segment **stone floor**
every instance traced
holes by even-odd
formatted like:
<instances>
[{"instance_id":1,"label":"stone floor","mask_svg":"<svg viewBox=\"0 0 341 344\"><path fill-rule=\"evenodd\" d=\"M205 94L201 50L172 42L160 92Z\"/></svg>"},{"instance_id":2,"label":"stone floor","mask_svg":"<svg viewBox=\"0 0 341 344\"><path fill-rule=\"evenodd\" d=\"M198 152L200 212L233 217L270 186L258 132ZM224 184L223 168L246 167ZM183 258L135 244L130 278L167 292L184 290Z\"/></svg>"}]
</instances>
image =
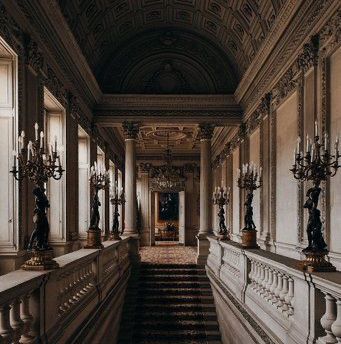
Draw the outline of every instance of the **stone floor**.
<instances>
[{"instance_id":1,"label":"stone floor","mask_svg":"<svg viewBox=\"0 0 341 344\"><path fill-rule=\"evenodd\" d=\"M156 246L146 247L141 247L140 251L141 259L142 263L159 264L196 264L196 247L179 246L178 244L170 242L163 242Z\"/></svg>"}]
</instances>

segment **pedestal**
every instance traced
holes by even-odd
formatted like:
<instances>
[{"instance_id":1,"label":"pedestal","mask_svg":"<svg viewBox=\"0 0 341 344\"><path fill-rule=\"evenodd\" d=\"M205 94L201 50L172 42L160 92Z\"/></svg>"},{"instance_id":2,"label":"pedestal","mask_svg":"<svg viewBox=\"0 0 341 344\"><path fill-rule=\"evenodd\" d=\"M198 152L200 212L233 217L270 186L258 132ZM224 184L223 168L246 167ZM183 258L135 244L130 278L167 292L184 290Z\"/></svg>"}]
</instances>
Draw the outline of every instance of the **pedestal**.
<instances>
[{"instance_id":1,"label":"pedestal","mask_svg":"<svg viewBox=\"0 0 341 344\"><path fill-rule=\"evenodd\" d=\"M199 234L196 236L197 240L197 262L196 260L197 265L205 265L207 261L207 259L209 252L210 243L208 239L207 238L208 235Z\"/></svg>"},{"instance_id":2,"label":"pedestal","mask_svg":"<svg viewBox=\"0 0 341 344\"><path fill-rule=\"evenodd\" d=\"M224 233L226 234L217 234L217 238L222 241L229 241L231 239L229 233Z\"/></svg>"},{"instance_id":3,"label":"pedestal","mask_svg":"<svg viewBox=\"0 0 341 344\"><path fill-rule=\"evenodd\" d=\"M242 247L246 249L258 249L259 247L257 243L257 231L255 230L251 230L243 229L242 232Z\"/></svg>"},{"instance_id":4,"label":"pedestal","mask_svg":"<svg viewBox=\"0 0 341 344\"><path fill-rule=\"evenodd\" d=\"M113 241L122 240L121 237L120 237L118 232L111 232L109 235L109 236L108 240Z\"/></svg>"},{"instance_id":5,"label":"pedestal","mask_svg":"<svg viewBox=\"0 0 341 344\"><path fill-rule=\"evenodd\" d=\"M336 267L335 267L329 262L325 259L326 255L330 252L326 251L317 251L305 249L305 250L301 251L306 255L306 260L302 262L302 267L304 271L305 269L308 273L317 272L334 272L336 271Z\"/></svg>"},{"instance_id":6,"label":"pedestal","mask_svg":"<svg viewBox=\"0 0 341 344\"><path fill-rule=\"evenodd\" d=\"M101 242L101 231L99 228L95 229L93 228L89 228L89 229L87 232L87 244L83 247L86 249L102 249L103 247L102 243Z\"/></svg>"},{"instance_id":7,"label":"pedestal","mask_svg":"<svg viewBox=\"0 0 341 344\"><path fill-rule=\"evenodd\" d=\"M24 263L21 267L23 270L38 271L45 270L49 270L59 268L59 266L57 262L53 260L53 256L54 256L52 248L47 250L34 250L30 252L29 253L31 257L31 258Z\"/></svg>"}]
</instances>

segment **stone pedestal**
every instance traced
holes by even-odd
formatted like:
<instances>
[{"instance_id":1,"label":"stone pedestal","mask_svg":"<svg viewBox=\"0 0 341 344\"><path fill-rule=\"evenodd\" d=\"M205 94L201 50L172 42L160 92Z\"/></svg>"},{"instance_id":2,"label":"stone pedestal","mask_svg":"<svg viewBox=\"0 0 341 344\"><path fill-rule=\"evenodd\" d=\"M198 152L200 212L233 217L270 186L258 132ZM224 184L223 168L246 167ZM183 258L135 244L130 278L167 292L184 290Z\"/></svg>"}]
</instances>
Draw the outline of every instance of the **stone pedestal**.
<instances>
[{"instance_id":1,"label":"stone pedestal","mask_svg":"<svg viewBox=\"0 0 341 344\"><path fill-rule=\"evenodd\" d=\"M103 247L102 243L101 242L101 231L99 228L97 229L90 228L87 232L87 242L85 246L83 247L86 249L102 249Z\"/></svg>"},{"instance_id":2,"label":"stone pedestal","mask_svg":"<svg viewBox=\"0 0 341 344\"><path fill-rule=\"evenodd\" d=\"M257 243L257 231L255 230L249 230L243 229L242 232L242 246L243 248L254 249L259 248L258 244Z\"/></svg>"},{"instance_id":3,"label":"stone pedestal","mask_svg":"<svg viewBox=\"0 0 341 344\"><path fill-rule=\"evenodd\" d=\"M207 235L202 235L198 234L196 237L197 241L197 258L196 263L199 265L205 265L207 261L207 259L209 252L210 243L207 238Z\"/></svg>"},{"instance_id":4,"label":"stone pedestal","mask_svg":"<svg viewBox=\"0 0 341 344\"><path fill-rule=\"evenodd\" d=\"M24 263L21 267L24 270L36 271L49 270L59 268L59 266L57 262L53 260L54 254L52 249L47 249L49 250L44 250L40 251L36 250L29 252L31 258Z\"/></svg>"}]
</instances>

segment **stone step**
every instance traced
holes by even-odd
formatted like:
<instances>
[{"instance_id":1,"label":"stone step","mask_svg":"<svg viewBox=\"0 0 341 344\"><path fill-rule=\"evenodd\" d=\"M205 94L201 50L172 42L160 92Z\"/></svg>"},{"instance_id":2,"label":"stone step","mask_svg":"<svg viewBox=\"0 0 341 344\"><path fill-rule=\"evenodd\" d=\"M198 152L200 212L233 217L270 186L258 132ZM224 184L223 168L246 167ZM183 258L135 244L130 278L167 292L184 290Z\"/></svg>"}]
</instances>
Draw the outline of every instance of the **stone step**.
<instances>
[{"instance_id":1,"label":"stone step","mask_svg":"<svg viewBox=\"0 0 341 344\"><path fill-rule=\"evenodd\" d=\"M174 281L178 282L187 281L196 282L200 281L207 282L208 280L207 276L195 275L197 276L181 275L169 275L171 276L163 275L152 275L150 276L145 276L144 281L153 282L167 282Z\"/></svg>"},{"instance_id":2,"label":"stone step","mask_svg":"<svg viewBox=\"0 0 341 344\"><path fill-rule=\"evenodd\" d=\"M159 314L161 313L151 311L151 312L139 314L132 314L136 321L140 322L145 321L155 321L156 318L159 321L167 321L171 322L186 321L217 321L217 316L215 312L211 312L207 311L205 313L201 312L197 312L189 311L191 312L171 313L165 313Z\"/></svg>"},{"instance_id":3,"label":"stone step","mask_svg":"<svg viewBox=\"0 0 341 344\"><path fill-rule=\"evenodd\" d=\"M206 276L205 270L182 269L147 269L141 271L141 274L143 274L143 278L147 277L151 275L191 275L198 276L196 275L202 276Z\"/></svg>"},{"instance_id":4,"label":"stone step","mask_svg":"<svg viewBox=\"0 0 341 344\"><path fill-rule=\"evenodd\" d=\"M211 296L212 292L210 288L176 288L178 289L172 288L165 288L161 289L155 288L140 288L142 295L154 295L159 297L175 295L191 295L195 296L200 295L204 295Z\"/></svg>"},{"instance_id":5,"label":"stone step","mask_svg":"<svg viewBox=\"0 0 341 344\"><path fill-rule=\"evenodd\" d=\"M201 270L205 268L203 265L189 264L155 264L147 263L143 263L140 265L140 269L142 269L146 268L146 269L150 268L159 269L157 268L164 269L177 269L181 268L192 269L201 269Z\"/></svg>"},{"instance_id":6,"label":"stone step","mask_svg":"<svg viewBox=\"0 0 341 344\"><path fill-rule=\"evenodd\" d=\"M156 313L162 314L166 312L168 313L191 312L211 312L215 311L215 306L213 305L190 304L177 304L167 305L167 306L166 310L163 303L158 303L160 304L146 305L137 305L135 309L137 313L138 312L146 313L152 310L155 314Z\"/></svg>"},{"instance_id":7,"label":"stone step","mask_svg":"<svg viewBox=\"0 0 341 344\"><path fill-rule=\"evenodd\" d=\"M219 331L219 327L217 321L210 321L206 322L200 321L188 321L180 320L169 323L169 321L161 321L157 320L153 321L151 320L147 321L143 320L139 323L135 323L134 330L138 331L142 329L165 331L170 331L174 332L185 330L189 331L196 330L201 330L205 329L207 331Z\"/></svg>"},{"instance_id":8,"label":"stone step","mask_svg":"<svg viewBox=\"0 0 341 344\"><path fill-rule=\"evenodd\" d=\"M164 289L164 288L169 289L177 289L182 288L180 289L189 288L210 288L210 286L209 282L205 281L180 281L176 282L172 281L163 281L159 282L151 281L143 281L145 282L141 282L138 286L139 289L147 288Z\"/></svg>"},{"instance_id":9,"label":"stone step","mask_svg":"<svg viewBox=\"0 0 341 344\"><path fill-rule=\"evenodd\" d=\"M158 295L142 295L144 296L140 296L135 300L139 304L148 304L146 305L158 304L160 303L169 305L172 304L191 304L195 303L199 304L201 303L206 305L207 304L214 304L214 301L213 296L209 296L201 295L203 296L184 295L186 296L178 295L170 295L161 297Z\"/></svg>"},{"instance_id":10,"label":"stone step","mask_svg":"<svg viewBox=\"0 0 341 344\"><path fill-rule=\"evenodd\" d=\"M162 340L185 340L200 340L204 339L213 340L221 340L221 336L219 331L205 331L204 329L200 330L193 330L189 332L188 330L180 330L176 332L164 331L153 330L145 329L146 330L136 332L133 336L133 340L139 341L139 340L147 338L151 340L159 340L161 344Z\"/></svg>"}]
</instances>

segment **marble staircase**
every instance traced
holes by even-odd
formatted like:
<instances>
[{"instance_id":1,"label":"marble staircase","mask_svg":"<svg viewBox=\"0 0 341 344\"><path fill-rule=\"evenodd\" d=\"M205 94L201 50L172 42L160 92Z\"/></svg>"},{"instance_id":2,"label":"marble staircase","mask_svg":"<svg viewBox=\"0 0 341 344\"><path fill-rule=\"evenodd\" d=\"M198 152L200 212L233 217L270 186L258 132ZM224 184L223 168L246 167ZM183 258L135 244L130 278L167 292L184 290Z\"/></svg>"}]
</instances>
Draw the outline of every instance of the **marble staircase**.
<instances>
[{"instance_id":1,"label":"marble staircase","mask_svg":"<svg viewBox=\"0 0 341 344\"><path fill-rule=\"evenodd\" d=\"M180 265L171 264L163 265L142 263L138 270L133 273L127 291L118 342L120 344L139 344L186 343L199 344L203 343L220 344L221 340L215 307L210 284L203 267L192 264Z\"/></svg>"}]
</instances>

